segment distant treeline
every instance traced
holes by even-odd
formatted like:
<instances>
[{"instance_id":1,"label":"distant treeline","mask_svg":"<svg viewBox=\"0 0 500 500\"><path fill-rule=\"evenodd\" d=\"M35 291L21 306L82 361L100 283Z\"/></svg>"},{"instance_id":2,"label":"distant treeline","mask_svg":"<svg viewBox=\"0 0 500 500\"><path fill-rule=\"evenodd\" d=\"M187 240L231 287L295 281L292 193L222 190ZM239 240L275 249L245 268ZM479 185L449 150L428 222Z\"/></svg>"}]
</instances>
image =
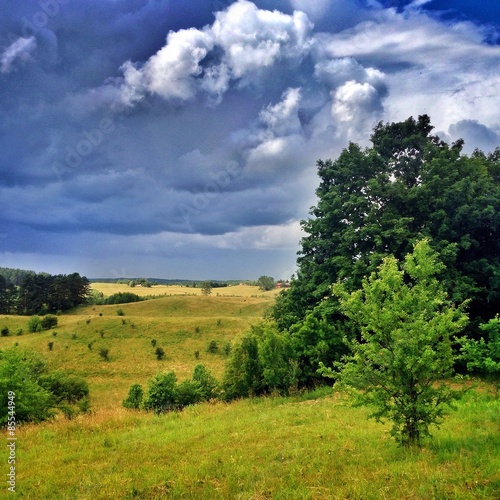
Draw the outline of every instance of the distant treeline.
<instances>
[{"instance_id":1,"label":"distant treeline","mask_svg":"<svg viewBox=\"0 0 500 500\"><path fill-rule=\"evenodd\" d=\"M135 282L135 285L147 286L155 285L174 285L190 287L201 287L203 283L207 283L207 280L197 280L175 279L151 278L125 278L91 278L89 282L96 283L115 283L130 284L130 282ZM208 280L214 288L237 285L241 283L250 284L255 284L255 281L243 280L237 280L215 281Z\"/></svg>"},{"instance_id":2,"label":"distant treeline","mask_svg":"<svg viewBox=\"0 0 500 500\"><path fill-rule=\"evenodd\" d=\"M0 268L0 313L5 314L14 313L27 315L53 313L67 310L87 302L90 292L90 281L85 277L81 277L77 272L69 275L51 275L47 273L38 273L18 269Z\"/></svg>"}]
</instances>

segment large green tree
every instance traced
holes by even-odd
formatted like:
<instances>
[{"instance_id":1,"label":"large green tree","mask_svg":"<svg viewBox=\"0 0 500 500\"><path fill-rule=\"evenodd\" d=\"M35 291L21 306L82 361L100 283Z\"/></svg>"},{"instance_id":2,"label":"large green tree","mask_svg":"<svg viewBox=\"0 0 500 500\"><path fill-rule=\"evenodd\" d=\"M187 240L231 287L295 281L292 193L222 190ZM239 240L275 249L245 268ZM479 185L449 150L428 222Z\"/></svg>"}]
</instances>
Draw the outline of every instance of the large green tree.
<instances>
[{"instance_id":1,"label":"large green tree","mask_svg":"<svg viewBox=\"0 0 500 500\"><path fill-rule=\"evenodd\" d=\"M469 312L471 320L469 334L480 334L479 324L491 318L500 308L500 148L488 156L478 151L469 156L461 154L462 140L450 146L433 136L429 117L425 115L416 119L410 118L401 123L379 124L371 137L372 147L364 149L352 143L334 160L318 161L319 186L317 190L318 204L310 210L311 217L301 222L305 233L298 259L298 271L290 289L282 292L272 313L280 328L287 329L300 322L328 296L331 283L343 279L347 290L355 290L361 285L362 279L376 269L384 257L391 254L400 259L409 252L418 239L428 238L446 266L439 277L453 301L457 303L470 298ZM329 309L329 321L340 317L334 298Z\"/></svg>"},{"instance_id":2,"label":"large green tree","mask_svg":"<svg viewBox=\"0 0 500 500\"><path fill-rule=\"evenodd\" d=\"M378 270L362 281L362 288L350 293L341 281L333 286L334 294L339 298L341 310L360 328L360 340L351 341L352 354L342 367L339 378L342 384L355 390L360 402L374 406L372 416L379 420L385 418L392 422L392 433L402 445L419 444L422 437L429 435L429 425L439 424L448 406L457 395L442 381L452 373L454 358L451 344L453 336L464 328L468 320L462 306L457 308L448 300L446 291L435 275L443 268L427 241L423 240L416 244L413 253L406 256L405 261L401 264L392 256L384 258Z\"/></svg>"}]
</instances>

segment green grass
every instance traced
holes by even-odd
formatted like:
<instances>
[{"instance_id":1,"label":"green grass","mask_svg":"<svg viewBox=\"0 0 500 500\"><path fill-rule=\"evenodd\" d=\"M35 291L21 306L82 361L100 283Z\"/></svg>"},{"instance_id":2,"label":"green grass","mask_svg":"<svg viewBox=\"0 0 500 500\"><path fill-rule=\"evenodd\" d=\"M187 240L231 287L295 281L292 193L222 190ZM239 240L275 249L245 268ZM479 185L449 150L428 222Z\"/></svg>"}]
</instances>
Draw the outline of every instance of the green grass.
<instances>
[{"instance_id":1,"label":"green grass","mask_svg":"<svg viewBox=\"0 0 500 500\"><path fill-rule=\"evenodd\" d=\"M219 499L489 499L500 499L500 401L494 399L491 388L483 383L467 393L434 436L421 450L400 449L389 436L389 427L367 419L367 409L351 407L346 399L327 388L286 398L276 397L192 406L182 412L159 416L126 410L120 405L132 383L144 383L158 373L174 369L180 379L191 376L195 364L204 363L220 378L226 358L223 353L207 353L208 342L215 339L220 346L236 339L258 320L273 297L171 296L132 304L88 307L59 317L59 326L53 331L0 338L0 349L15 344L41 352L52 368L60 368L85 377L90 384L92 412L69 421L60 415L54 421L17 428L17 496L30 499L144 499L167 498ZM28 317L1 317L0 326L8 325L12 333L27 326ZM166 359L158 362L151 344L153 337L166 353ZM99 359L99 347L110 348L110 362ZM54 341L54 351L48 351L47 342ZM0 491L0 499L8 493L5 485ZM126 314L122 317L115 314L119 306ZM6 446L1 461L6 468ZM200 350L200 360L194 357L194 350ZM93 341L92 351L86 346Z\"/></svg>"}]
</instances>

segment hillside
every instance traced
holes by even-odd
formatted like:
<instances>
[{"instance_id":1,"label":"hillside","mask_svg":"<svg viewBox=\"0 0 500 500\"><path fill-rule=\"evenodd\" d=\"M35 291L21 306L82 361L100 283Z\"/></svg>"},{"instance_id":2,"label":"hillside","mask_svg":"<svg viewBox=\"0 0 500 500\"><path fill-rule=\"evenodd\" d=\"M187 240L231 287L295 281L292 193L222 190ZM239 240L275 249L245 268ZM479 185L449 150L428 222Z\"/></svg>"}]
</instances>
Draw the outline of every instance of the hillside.
<instances>
[{"instance_id":1,"label":"hillside","mask_svg":"<svg viewBox=\"0 0 500 500\"><path fill-rule=\"evenodd\" d=\"M188 407L184 411L161 416L124 409L120 404L132 383L146 384L149 378L162 371L174 370L180 380L190 376L195 365L202 362L220 378L227 358L222 347L236 339L261 318L263 312L273 301L274 291L264 294L255 288L231 287L239 296L174 295L169 295L131 304L85 307L59 317L59 326L52 331L0 337L0 349L18 343L20 347L40 351L53 369L62 369L85 377L90 384L92 412L69 421L60 415L55 421L17 428L17 493L27 499L157 499L161 498L242 499L347 499L416 499L443 498L497 500L500 495L500 419L499 402L485 383L469 392L422 451L399 449L387 433L389 428L366 419L368 410L351 407L345 397L325 388L287 398L278 397L244 400L229 404L218 402ZM28 317L0 316L0 326L8 326L11 333L26 327ZM165 348L166 359L157 361L150 340ZM97 352L101 345L110 348L110 361L101 360ZM207 352L207 344L214 339L220 348L216 354ZM55 342L50 352L47 342Z\"/></svg>"}]
</instances>

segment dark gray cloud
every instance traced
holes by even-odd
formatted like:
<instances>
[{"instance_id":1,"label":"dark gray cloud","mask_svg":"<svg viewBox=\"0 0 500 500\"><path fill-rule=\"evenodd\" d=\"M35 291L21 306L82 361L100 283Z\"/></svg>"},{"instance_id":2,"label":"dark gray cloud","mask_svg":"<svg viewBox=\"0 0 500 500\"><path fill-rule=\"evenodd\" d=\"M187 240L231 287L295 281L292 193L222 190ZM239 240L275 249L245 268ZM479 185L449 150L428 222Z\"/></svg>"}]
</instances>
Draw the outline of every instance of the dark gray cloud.
<instances>
[{"instance_id":1,"label":"dark gray cloud","mask_svg":"<svg viewBox=\"0 0 500 500\"><path fill-rule=\"evenodd\" d=\"M336 156L350 139L366 144L372 127L380 120L392 121L427 112L451 141L463 136L469 149L491 149L498 143L499 117L496 102L500 84L495 69L500 62L499 47L491 44L492 25L458 22L428 13L425 1L396 6L355 0L212 1L127 0L111 1L44 0L16 5L0 0L4 14L0 39L0 265L55 270L59 262L62 273L76 270L91 276L109 276L118 269L127 269L130 275L202 277L239 277L292 274L300 233L299 223L314 201L316 159Z\"/></svg>"}]
</instances>

